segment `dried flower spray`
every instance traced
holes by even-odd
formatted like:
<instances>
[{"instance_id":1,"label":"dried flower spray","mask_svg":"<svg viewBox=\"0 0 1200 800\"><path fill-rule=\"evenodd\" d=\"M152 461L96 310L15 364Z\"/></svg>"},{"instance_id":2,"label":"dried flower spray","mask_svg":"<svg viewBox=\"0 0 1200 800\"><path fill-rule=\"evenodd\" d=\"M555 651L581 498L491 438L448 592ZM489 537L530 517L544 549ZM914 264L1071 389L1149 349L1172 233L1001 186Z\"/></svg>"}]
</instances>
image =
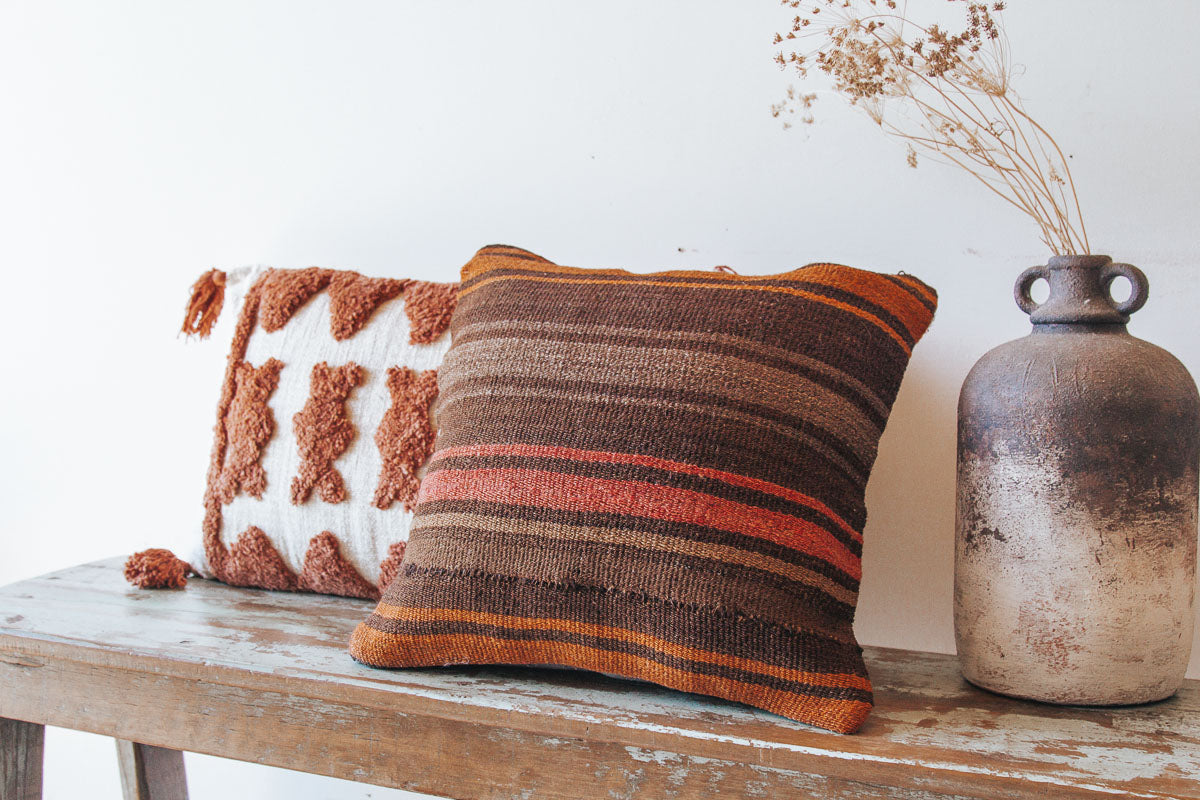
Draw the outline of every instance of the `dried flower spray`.
<instances>
[{"instance_id":1,"label":"dried flower spray","mask_svg":"<svg viewBox=\"0 0 1200 800\"><path fill-rule=\"evenodd\" d=\"M1076 190L1065 156L1052 136L1025 111L1021 99L1012 88L1008 44L999 15L1005 3L945 0L963 10L965 21L951 30L936 23L919 25L896 0L782 0L783 5L796 12L787 31L775 35L776 62L807 79L812 68L832 79L833 89L869 115L886 133L906 142L906 162L915 168L919 152L962 169L1037 222L1043 242L1056 254L1086 254L1091 252ZM775 116L800 113L801 122L812 122L813 93L801 93L790 87L784 100L771 108Z\"/></svg>"}]
</instances>

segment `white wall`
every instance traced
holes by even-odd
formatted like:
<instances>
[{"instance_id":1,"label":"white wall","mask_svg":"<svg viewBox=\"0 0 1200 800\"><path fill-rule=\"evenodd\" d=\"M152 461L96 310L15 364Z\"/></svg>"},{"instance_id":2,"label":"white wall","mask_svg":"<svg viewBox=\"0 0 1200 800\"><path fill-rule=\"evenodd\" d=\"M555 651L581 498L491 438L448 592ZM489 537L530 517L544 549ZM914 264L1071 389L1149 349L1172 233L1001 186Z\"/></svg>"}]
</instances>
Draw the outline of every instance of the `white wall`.
<instances>
[{"instance_id":1,"label":"white wall","mask_svg":"<svg viewBox=\"0 0 1200 800\"><path fill-rule=\"evenodd\" d=\"M0 329L5 373L0 397L0 583L147 546L180 543L197 524L222 347L175 337L188 284L210 265L321 265L447 280L478 246L498 241L524 246L565 264L648 269L728 264L746 273L778 271L818 259L914 273L940 289L942 306L905 379L871 484L859 632L863 642L950 651L955 397L968 367L987 349L1028 330L1009 294L1019 269L1045 260L1033 227L959 175L930 164L911 171L898 147L830 97L819 102L815 127L784 131L767 111L789 81L771 62L770 36L787 18L774 1L682 0L588 4L522 0L497 2L5 2L0 3L0 261L4 286ZM1151 298L1131 330L1171 350L1199 374L1197 232L1200 122L1191 54L1200 5L1186 0L1156 0L1136 7L1092 0L1010 3L1007 22L1028 106L1071 154L1096 250L1140 265L1151 278ZM399 797L379 790L210 759L189 758L194 796ZM58 731L49 740L47 798L119 796L110 742Z\"/></svg>"}]
</instances>

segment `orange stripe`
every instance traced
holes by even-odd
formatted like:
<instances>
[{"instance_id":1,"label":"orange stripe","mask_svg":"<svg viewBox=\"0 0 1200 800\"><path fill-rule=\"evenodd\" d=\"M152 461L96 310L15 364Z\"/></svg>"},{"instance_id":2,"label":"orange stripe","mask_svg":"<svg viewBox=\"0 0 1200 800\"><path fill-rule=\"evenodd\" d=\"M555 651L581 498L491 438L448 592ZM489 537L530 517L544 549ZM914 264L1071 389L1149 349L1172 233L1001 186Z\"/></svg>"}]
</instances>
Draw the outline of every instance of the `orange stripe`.
<instances>
[{"instance_id":1,"label":"orange stripe","mask_svg":"<svg viewBox=\"0 0 1200 800\"><path fill-rule=\"evenodd\" d=\"M640 465L667 471L712 479L743 488L747 488L798 503L821 513L857 542L862 542L862 534L854 529L829 507L815 498L773 483L737 474L700 466L642 455L612 452L580 450L566 447L518 444L497 444L453 447L437 452L429 459L429 463L446 458L465 456L517 456L557 458L584 462Z\"/></svg>"},{"instance_id":2,"label":"orange stripe","mask_svg":"<svg viewBox=\"0 0 1200 800\"><path fill-rule=\"evenodd\" d=\"M707 695L754 706L786 717L841 733L852 733L860 727L870 713L871 703L854 700L823 698L676 669L635 655L557 642L527 642L462 635L423 636L403 636L381 632L362 622L351 636L350 651L357 660L379 667L426 667L468 663L476 664L565 665L652 682L668 688Z\"/></svg>"},{"instance_id":3,"label":"orange stripe","mask_svg":"<svg viewBox=\"0 0 1200 800\"><path fill-rule=\"evenodd\" d=\"M459 301L478 289L495 282L514 280L591 285L635 285L677 288L716 289L751 291L764 291L788 294L824 304L855 315L875 325L895 341L907 355L911 355L911 348L899 333L880 318L866 311L838 300L791 287L773 286L726 285L706 283L686 283L670 281L627 280L609 279L577 279L529 275L502 275L484 279L459 292ZM782 276L771 276L778 279Z\"/></svg>"},{"instance_id":4,"label":"orange stripe","mask_svg":"<svg viewBox=\"0 0 1200 800\"><path fill-rule=\"evenodd\" d=\"M636 481L593 478L549 471L515 468L482 468L468 470L446 469L428 474L421 483L417 503L445 500L476 500L528 507L551 508L570 511L624 514L716 528L770 541L824 560L855 580L861 580L861 560L832 534L813 523L784 514L729 501L699 492Z\"/></svg>"},{"instance_id":5,"label":"orange stripe","mask_svg":"<svg viewBox=\"0 0 1200 800\"><path fill-rule=\"evenodd\" d=\"M846 291L887 310L897 318L914 338L919 338L927 328L932 318L931 312L911 293L885 278L843 266L829 264L806 268L800 280Z\"/></svg>"},{"instance_id":6,"label":"orange stripe","mask_svg":"<svg viewBox=\"0 0 1200 800\"><path fill-rule=\"evenodd\" d=\"M872 686L867 678L848 673L825 673L791 669L762 662L685 646L654 636L621 628L592 624L574 620L503 615L456 609L438 609L396 606L381 601L374 613L389 619L416 622L461 622L521 630L555 631L586 636L599 639L613 639L647 647L671 656L697 662L707 663L815 686L839 688L853 688L870 691Z\"/></svg>"},{"instance_id":7,"label":"orange stripe","mask_svg":"<svg viewBox=\"0 0 1200 800\"><path fill-rule=\"evenodd\" d=\"M487 272L497 269L534 272L549 272L560 275L594 276L651 277L665 276L674 277L690 277L734 281L784 279L788 276L800 273L802 269L780 275L760 276L746 276L707 270L669 270L647 273L632 273L624 269L582 268L559 265L549 261L533 264L525 259L518 260L500 252L488 251L486 248L461 269L461 281L465 282Z\"/></svg>"},{"instance_id":8,"label":"orange stripe","mask_svg":"<svg viewBox=\"0 0 1200 800\"><path fill-rule=\"evenodd\" d=\"M910 275L904 274L896 274L895 277L913 288L932 303L936 304L938 300L936 293L921 281Z\"/></svg>"}]
</instances>

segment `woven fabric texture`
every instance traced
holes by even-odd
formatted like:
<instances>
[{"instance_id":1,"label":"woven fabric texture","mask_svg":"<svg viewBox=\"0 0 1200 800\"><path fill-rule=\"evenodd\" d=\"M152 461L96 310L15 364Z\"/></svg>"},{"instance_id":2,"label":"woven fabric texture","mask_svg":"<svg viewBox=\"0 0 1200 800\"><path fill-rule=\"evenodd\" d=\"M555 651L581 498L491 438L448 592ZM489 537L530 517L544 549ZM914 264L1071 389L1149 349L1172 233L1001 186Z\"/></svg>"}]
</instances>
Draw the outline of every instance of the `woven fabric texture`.
<instances>
[{"instance_id":1,"label":"woven fabric texture","mask_svg":"<svg viewBox=\"0 0 1200 800\"><path fill-rule=\"evenodd\" d=\"M355 272L312 268L296 270L269 269L259 274L241 302L219 405L199 551L190 563L202 574L234 585L376 598L395 573L407 538L421 472L432 449L435 428L431 408L436 392L436 372L449 345L448 323L456 301L457 285L361 276Z\"/></svg>"},{"instance_id":2,"label":"woven fabric texture","mask_svg":"<svg viewBox=\"0 0 1200 800\"><path fill-rule=\"evenodd\" d=\"M411 536L398 576L350 642L353 657L376 667L408 667L473 663L554 664L603 671L749 704L835 731L854 732L866 718L872 703L871 685L851 626L859 587L865 488L881 435L914 345L931 323L936 293L918 279L819 263L779 275L746 277L716 272L631 273L561 267L521 249L493 245L464 266L451 348L439 373L438 441L421 488Z\"/></svg>"}]
</instances>

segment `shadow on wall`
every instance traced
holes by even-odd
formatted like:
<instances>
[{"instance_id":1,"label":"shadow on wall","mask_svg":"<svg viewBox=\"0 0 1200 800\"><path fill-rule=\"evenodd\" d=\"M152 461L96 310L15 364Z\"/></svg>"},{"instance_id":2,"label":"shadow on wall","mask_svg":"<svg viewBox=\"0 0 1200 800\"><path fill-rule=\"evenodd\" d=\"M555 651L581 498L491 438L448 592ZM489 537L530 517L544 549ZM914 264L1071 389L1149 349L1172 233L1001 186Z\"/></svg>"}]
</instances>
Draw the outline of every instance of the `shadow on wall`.
<instances>
[{"instance_id":1,"label":"shadow on wall","mask_svg":"<svg viewBox=\"0 0 1200 800\"><path fill-rule=\"evenodd\" d=\"M962 377L923 357L918 356L910 365L888 423L867 491L868 524L864 536L864 575L855 628L861 643L954 653L952 623L953 557L955 502L957 399Z\"/></svg>"}]
</instances>

